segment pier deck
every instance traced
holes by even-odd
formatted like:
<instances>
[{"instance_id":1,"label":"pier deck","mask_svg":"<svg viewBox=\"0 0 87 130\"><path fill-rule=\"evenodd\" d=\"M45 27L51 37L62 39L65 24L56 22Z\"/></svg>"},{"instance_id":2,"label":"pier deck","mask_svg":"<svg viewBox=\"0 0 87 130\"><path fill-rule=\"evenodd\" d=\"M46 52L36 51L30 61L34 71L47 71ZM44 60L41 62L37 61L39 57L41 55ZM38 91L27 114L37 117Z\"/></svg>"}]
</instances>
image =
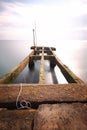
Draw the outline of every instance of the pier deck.
<instances>
[{"instance_id":1,"label":"pier deck","mask_svg":"<svg viewBox=\"0 0 87 130\"><path fill-rule=\"evenodd\" d=\"M3 130L55 130L87 130L87 85L69 69L66 65L62 63L60 59L56 56L54 52L56 49L53 47L37 47L33 46L30 48L34 50L18 65L14 68L7 74L0 79L0 129ZM17 84L13 84L14 79L15 79L26 66L28 64L31 70L34 66L34 60L40 60L39 83L35 84L22 84L24 83ZM50 67L54 68L57 65L62 73L66 79L68 83L69 84L47 84L45 83L44 62L45 60L49 60L50 64Z\"/></svg>"}]
</instances>

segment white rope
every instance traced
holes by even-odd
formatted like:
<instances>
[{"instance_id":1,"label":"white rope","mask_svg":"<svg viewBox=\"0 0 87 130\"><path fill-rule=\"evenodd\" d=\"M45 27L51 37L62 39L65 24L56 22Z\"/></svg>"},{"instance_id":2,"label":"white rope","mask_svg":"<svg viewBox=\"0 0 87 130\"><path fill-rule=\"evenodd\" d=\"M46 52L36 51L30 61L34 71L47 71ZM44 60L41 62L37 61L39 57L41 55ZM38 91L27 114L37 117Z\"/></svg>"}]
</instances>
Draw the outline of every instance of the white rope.
<instances>
[{"instance_id":1,"label":"white rope","mask_svg":"<svg viewBox=\"0 0 87 130\"><path fill-rule=\"evenodd\" d=\"M19 101L19 98L21 94L22 90L22 82L20 85L20 90L16 100L16 105L17 109L30 109L31 107L31 103L26 101L27 100L21 100ZM19 103L19 106L18 104Z\"/></svg>"}]
</instances>

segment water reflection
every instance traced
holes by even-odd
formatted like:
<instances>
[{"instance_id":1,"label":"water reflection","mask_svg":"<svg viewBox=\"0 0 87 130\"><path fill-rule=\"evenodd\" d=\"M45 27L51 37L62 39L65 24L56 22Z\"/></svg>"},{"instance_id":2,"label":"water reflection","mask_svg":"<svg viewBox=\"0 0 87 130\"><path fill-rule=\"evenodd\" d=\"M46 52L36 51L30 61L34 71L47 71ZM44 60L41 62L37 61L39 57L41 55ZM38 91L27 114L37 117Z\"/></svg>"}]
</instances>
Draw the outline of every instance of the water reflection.
<instances>
[{"instance_id":1,"label":"water reflection","mask_svg":"<svg viewBox=\"0 0 87 130\"><path fill-rule=\"evenodd\" d=\"M36 61L34 61L35 65L33 69L30 70L27 64L26 68L20 73L20 74L14 82L15 83L38 83L39 81L39 74L40 64L40 60ZM45 79L45 83L48 84L54 84L63 83L67 83L65 79L61 73L57 66L54 68L50 68L50 65L48 60L45 60L44 65L44 69ZM59 83L58 81L59 79Z\"/></svg>"},{"instance_id":2,"label":"water reflection","mask_svg":"<svg viewBox=\"0 0 87 130\"><path fill-rule=\"evenodd\" d=\"M54 69L50 68L52 74L53 84L58 84L58 80Z\"/></svg>"},{"instance_id":3,"label":"water reflection","mask_svg":"<svg viewBox=\"0 0 87 130\"><path fill-rule=\"evenodd\" d=\"M58 84L58 80L56 76L55 69L50 68L50 65L48 60L45 60L45 83L50 84Z\"/></svg>"},{"instance_id":4,"label":"water reflection","mask_svg":"<svg viewBox=\"0 0 87 130\"><path fill-rule=\"evenodd\" d=\"M35 67L34 68L30 70L27 64L26 68L20 73L20 74L14 82L15 83L38 83L39 79L39 73L40 61L34 61L35 65Z\"/></svg>"}]
</instances>

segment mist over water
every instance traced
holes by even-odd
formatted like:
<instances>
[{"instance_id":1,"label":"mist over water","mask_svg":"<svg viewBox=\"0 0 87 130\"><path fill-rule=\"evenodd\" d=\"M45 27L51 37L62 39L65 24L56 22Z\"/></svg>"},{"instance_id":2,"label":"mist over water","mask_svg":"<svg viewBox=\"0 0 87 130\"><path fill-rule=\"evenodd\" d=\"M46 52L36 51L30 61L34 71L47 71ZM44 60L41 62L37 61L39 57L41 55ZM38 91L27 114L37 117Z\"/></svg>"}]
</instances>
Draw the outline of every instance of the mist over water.
<instances>
[{"instance_id":1,"label":"mist over water","mask_svg":"<svg viewBox=\"0 0 87 130\"><path fill-rule=\"evenodd\" d=\"M70 42L69 40L69 43L61 44L54 46L57 49L55 53L56 53L59 59L65 64L79 77L86 83L87 83L87 59L87 42L85 41L78 41ZM28 41L5 40L1 40L0 43L0 77L7 73L8 72L14 67L22 61L31 51L30 49L31 45ZM49 63L47 60L45 63L46 69L45 67L46 73L46 83L49 83L50 80L50 83L64 83L66 82L64 78L61 78L60 74L60 70L56 67L54 70L50 70L49 67ZM26 80L28 80L27 82L30 82L29 81L28 78L29 80L30 73L33 74L33 72L29 72L28 66L27 66L24 71L23 71L20 78L18 78L22 80L20 82L24 82L26 82ZM39 80L35 78L39 75L38 72L39 68L37 66L38 66L36 62L36 67L35 73L36 71L36 77L34 77L34 83L35 83ZM54 77L57 76L57 80L55 77L55 80L51 81L53 77ZM24 74L27 75L24 77ZM18 80L16 80L18 83L19 81ZM46 45L49 46L51 45ZM24 78L24 81L23 80L23 78ZM22 79L22 75L23 77Z\"/></svg>"},{"instance_id":2,"label":"mist over water","mask_svg":"<svg viewBox=\"0 0 87 130\"><path fill-rule=\"evenodd\" d=\"M75 41L69 41L66 43L65 41L65 45L60 45L57 49L57 54L58 56L64 64L68 66L74 73L86 83L87 83L87 59L86 61L87 57L87 41L81 40L82 41L78 40L77 40Z\"/></svg>"},{"instance_id":3,"label":"mist over water","mask_svg":"<svg viewBox=\"0 0 87 130\"><path fill-rule=\"evenodd\" d=\"M21 62L30 52L30 46L32 45L29 45L28 41L24 41L20 40L22 41L18 40L0 40L0 77L9 71L18 64L20 63L18 62Z\"/></svg>"}]
</instances>

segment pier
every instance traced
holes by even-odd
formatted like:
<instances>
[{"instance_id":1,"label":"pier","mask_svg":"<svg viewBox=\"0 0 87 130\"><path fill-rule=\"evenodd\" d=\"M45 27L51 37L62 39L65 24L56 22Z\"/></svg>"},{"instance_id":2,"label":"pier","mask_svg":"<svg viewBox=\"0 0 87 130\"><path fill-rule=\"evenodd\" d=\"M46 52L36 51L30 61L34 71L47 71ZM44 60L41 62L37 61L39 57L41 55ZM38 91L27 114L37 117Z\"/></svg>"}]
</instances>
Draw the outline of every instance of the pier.
<instances>
[{"instance_id":1,"label":"pier","mask_svg":"<svg viewBox=\"0 0 87 130\"><path fill-rule=\"evenodd\" d=\"M57 56L55 53L56 49L56 48L52 47L36 46L31 46L32 52L19 64L9 72L1 78L0 79L0 129L3 130L56 130L87 130L87 84L86 84L76 75L64 64L62 62ZM40 60L39 77L39 79L38 83L34 84L24 83L15 84L14 81L27 65L31 71L35 66L35 61L36 61ZM64 77L67 81L67 84L47 84L45 80L45 75L44 64L45 60L49 60L49 68L54 69L56 65L60 70Z\"/></svg>"}]
</instances>

